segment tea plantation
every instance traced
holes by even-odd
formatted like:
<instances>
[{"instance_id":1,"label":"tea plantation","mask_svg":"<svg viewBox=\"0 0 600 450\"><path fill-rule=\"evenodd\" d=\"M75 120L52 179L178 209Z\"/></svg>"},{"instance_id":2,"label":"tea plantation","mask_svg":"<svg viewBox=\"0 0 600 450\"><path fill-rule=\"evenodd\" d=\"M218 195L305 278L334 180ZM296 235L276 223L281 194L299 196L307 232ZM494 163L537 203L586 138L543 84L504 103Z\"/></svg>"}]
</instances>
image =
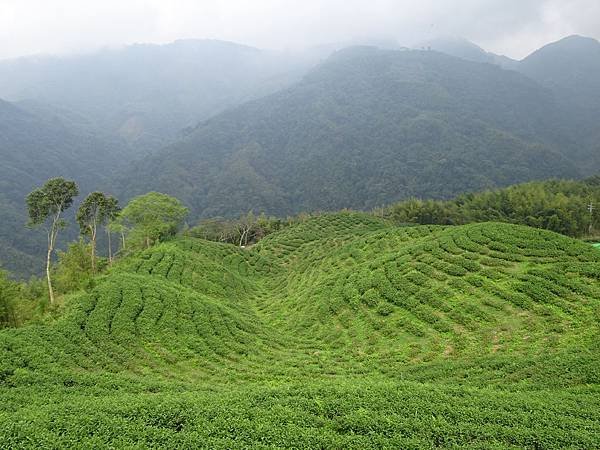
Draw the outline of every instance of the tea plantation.
<instances>
[{"instance_id":1,"label":"tea plantation","mask_svg":"<svg viewBox=\"0 0 600 450\"><path fill-rule=\"evenodd\" d=\"M349 448L600 449L600 252L588 244L545 231L514 225L489 223L452 227L396 227L366 214L344 213L319 216L274 234L247 249L187 237L164 243L121 261L97 281L92 291L69 297L64 315L48 323L0 332L0 448Z\"/></svg>"}]
</instances>

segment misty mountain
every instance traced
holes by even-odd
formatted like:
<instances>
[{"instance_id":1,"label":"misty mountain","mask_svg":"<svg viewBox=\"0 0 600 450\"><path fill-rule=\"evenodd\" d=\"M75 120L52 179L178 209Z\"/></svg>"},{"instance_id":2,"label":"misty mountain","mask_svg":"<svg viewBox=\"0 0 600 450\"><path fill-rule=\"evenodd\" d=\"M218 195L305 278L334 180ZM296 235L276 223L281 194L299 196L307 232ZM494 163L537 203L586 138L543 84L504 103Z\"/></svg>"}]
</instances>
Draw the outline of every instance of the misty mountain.
<instances>
[{"instance_id":1,"label":"misty mountain","mask_svg":"<svg viewBox=\"0 0 600 450\"><path fill-rule=\"evenodd\" d=\"M592 39L571 37L542 48L507 71L489 59L496 56L460 39L442 49L439 41L426 47L441 51L410 51L387 42L387 50L359 46L338 52L303 76L307 69L341 45L332 44L301 53L277 54L219 41L179 41L167 46L142 45L65 58L30 58L0 62L0 92L6 92L15 102L0 101L0 205L0 262L21 275L39 271L39 261L30 256L43 253L44 235L25 229L24 195L48 178L61 175L78 180L83 194L98 189L119 193L122 201L150 190L164 191L185 200L196 216L233 215L252 209L283 215L305 210L372 207L411 196L445 198L464 192L548 177L575 177L600 170L600 69L599 43ZM154 157L132 163L133 158L156 150Z\"/></svg>"},{"instance_id":2,"label":"misty mountain","mask_svg":"<svg viewBox=\"0 0 600 450\"><path fill-rule=\"evenodd\" d=\"M41 265L39 261L33 262L31 254L41 254L45 241L43 234L26 229L27 216L25 205L25 195L51 177L61 176L77 179L83 194L106 184L109 177L116 168L120 158L119 143L105 136L96 134L85 120L66 111L58 111L42 104L25 104L17 105L0 100L0 195L0 208L2 220L0 224L0 259L8 269L22 273L36 273Z\"/></svg>"},{"instance_id":3,"label":"misty mountain","mask_svg":"<svg viewBox=\"0 0 600 450\"><path fill-rule=\"evenodd\" d=\"M600 42L594 39L577 36L571 36L554 43L549 44L536 51L521 61L518 70L552 90L561 101L592 110L598 110L600 106Z\"/></svg>"},{"instance_id":4,"label":"misty mountain","mask_svg":"<svg viewBox=\"0 0 600 450\"><path fill-rule=\"evenodd\" d=\"M253 101L203 122L185 139L138 164L121 179L122 192L132 195L155 190L175 195L186 202L200 216L231 215L252 209L277 214L287 214L305 210L351 208L368 208L411 196L446 198L461 192L556 176L567 177L579 175L579 171L562 153L570 144L555 132L557 104L551 93L523 75L488 64L476 63L430 51L396 51L365 47L357 47L338 52L292 87L262 99Z\"/></svg>"},{"instance_id":5,"label":"misty mountain","mask_svg":"<svg viewBox=\"0 0 600 450\"><path fill-rule=\"evenodd\" d=\"M166 45L133 45L118 49L107 49L94 53L64 57L33 57L0 61L0 97L11 101L32 100L76 111L95 123L96 127L121 138L131 145L130 152L145 154L182 136L182 129L247 100L271 93L298 79L323 55L318 51L291 54L270 52L228 42L208 40L182 40Z\"/></svg>"},{"instance_id":6,"label":"misty mountain","mask_svg":"<svg viewBox=\"0 0 600 450\"><path fill-rule=\"evenodd\" d=\"M498 55L487 51L472 42L460 37L438 37L420 43L415 46L415 49L436 51L460 58L475 62L494 64L498 65L506 69L515 69L518 61L512 59L502 55Z\"/></svg>"},{"instance_id":7,"label":"misty mountain","mask_svg":"<svg viewBox=\"0 0 600 450\"><path fill-rule=\"evenodd\" d=\"M561 119L555 123L560 130L560 134L572 142L569 148L572 153L571 157L579 166L582 171L589 175L600 167L600 129L598 125L600 114L600 42L594 39L574 35L544 46L519 62L506 57L487 52L475 44L461 38L438 38L421 43L416 47L438 51L467 60L498 65L504 68L521 72L552 92L556 100L558 109L552 113L561 115Z\"/></svg>"},{"instance_id":8,"label":"misty mountain","mask_svg":"<svg viewBox=\"0 0 600 450\"><path fill-rule=\"evenodd\" d=\"M565 114L565 118L561 123L563 133L569 135L578 142L577 157L582 163L583 168L600 167L600 42L594 39L577 36L571 36L556 42L545 46L532 54L519 63L518 70L535 80L552 91ZM594 172L588 170L589 175Z\"/></svg>"}]
</instances>

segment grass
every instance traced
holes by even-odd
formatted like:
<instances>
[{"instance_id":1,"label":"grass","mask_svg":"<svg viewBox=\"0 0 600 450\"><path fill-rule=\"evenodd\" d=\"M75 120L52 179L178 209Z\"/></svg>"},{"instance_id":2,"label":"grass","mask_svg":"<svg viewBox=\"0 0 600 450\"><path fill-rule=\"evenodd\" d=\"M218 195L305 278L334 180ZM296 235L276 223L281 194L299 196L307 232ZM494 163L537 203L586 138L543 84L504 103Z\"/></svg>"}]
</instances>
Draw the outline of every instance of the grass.
<instances>
[{"instance_id":1,"label":"grass","mask_svg":"<svg viewBox=\"0 0 600 450\"><path fill-rule=\"evenodd\" d=\"M314 218L270 236L248 250L190 238L164 243L123 261L99 280L93 291L69 299L68 313L50 323L0 333L0 447L17 448L103 447L230 448L599 448L600 436L600 282L600 254L590 245L552 233L520 226L491 223L452 227L395 227L365 214L341 213Z\"/></svg>"}]
</instances>

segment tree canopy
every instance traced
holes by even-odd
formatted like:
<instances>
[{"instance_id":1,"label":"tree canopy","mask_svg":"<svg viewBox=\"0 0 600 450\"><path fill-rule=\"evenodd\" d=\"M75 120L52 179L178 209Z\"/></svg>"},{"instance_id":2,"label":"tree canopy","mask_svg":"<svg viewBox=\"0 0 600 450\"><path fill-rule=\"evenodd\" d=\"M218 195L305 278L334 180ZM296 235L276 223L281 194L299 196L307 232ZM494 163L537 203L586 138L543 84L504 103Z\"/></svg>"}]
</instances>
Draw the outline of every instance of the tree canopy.
<instances>
[{"instance_id":1,"label":"tree canopy","mask_svg":"<svg viewBox=\"0 0 600 450\"><path fill-rule=\"evenodd\" d=\"M118 202L114 197L108 196L101 192L96 191L88 195L79 208L76 218L80 228L81 234L89 237L91 244L91 259L92 271L95 271L96 263L96 243L98 226L102 226L108 221L114 219L118 211Z\"/></svg>"},{"instance_id":2,"label":"tree canopy","mask_svg":"<svg viewBox=\"0 0 600 450\"><path fill-rule=\"evenodd\" d=\"M52 254L56 246L56 241L59 230L66 226L66 222L61 218L61 214L72 205L74 199L79 193L78 187L76 183L60 177L49 179L42 187L35 190L28 194L26 200L29 216L29 225L36 227L46 223L47 241L46 273L50 302L54 304L54 294L51 279L50 269Z\"/></svg>"},{"instance_id":3,"label":"tree canopy","mask_svg":"<svg viewBox=\"0 0 600 450\"><path fill-rule=\"evenodd\" d=\"M72 205L74 199L79 193L77 185L74 181L68 181L61 177L49 179L42 187L33 191L28 195L26 200L29 214L29 221L30 225L35 226L43 224L47 219L58 215L63 212Z\"/></svg>"},{"instance_id":4,"label":"tree canopy","mask_svg":"<svg viewBox=\"0 0 600 450\"><path fill-rule=\"evenodd\" d=\"M130 201L127 205L121 212L120 217L123 223L127 228L130 241L146 247L176 233L188 213L188 209L177 199L168 195L156 192L150 192L150 193L136 197Z\"/></svg>"}]
</instances>

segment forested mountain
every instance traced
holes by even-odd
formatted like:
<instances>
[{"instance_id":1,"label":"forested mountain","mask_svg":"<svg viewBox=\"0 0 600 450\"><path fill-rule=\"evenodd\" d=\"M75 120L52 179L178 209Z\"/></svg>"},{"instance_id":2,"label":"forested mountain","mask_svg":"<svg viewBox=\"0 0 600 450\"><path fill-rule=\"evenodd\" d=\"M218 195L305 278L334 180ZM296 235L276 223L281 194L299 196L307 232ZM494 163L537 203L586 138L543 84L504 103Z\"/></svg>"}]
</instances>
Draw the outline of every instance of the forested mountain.
<instances>
[{"instance_id":1,"label":"forested mountain","mask_svg":"<svg viewBox=\"0 0 600 450\"><path fill-rule=\"evenodd\" d=\"M492 65L471 62L432 51L396 51L365 47L355 47L338 52L289 89L246 104L202 123L183 141L140 163L123 178L122 192L130 195L155 190L175 195L185 201L196 214L205 216L234 214L250 209L282 214L314 209L367 208L411 196L444 198L463 192L554 176L565 177L578 176L579 172L567 157L573 143L556 132L561 117L552 93L521 74Z\"/></svg>"},{"instance_id":2,"label":"forested mountain","mask_svg":"<svg viewBox=\"0 0 600 450\"><path fill-rule=\"evenodd\" d=\"M0 167L0 262L6 268L21 275L40 272L41 264L39 257L45 244L43 233L27 230L24 200L27 193L50 177L61 176L76 179L83 195L93 190L111 188L108 178L131 162L133 158L151 152L184 135L184 128L250 98L263 96L301 77L305 70L329 50L321 49L293 54L273 53L227 42L204 40L188 40L165 45L137 45L66 57L32 57L0 61L0 97L11 101L0 100L0 155L3 161ZM75 237L74 226L68 237Z\"/></svg>"},{"instance_id":3,"label":"forested mountain","mask_svg":"<svg viewBox=\"0 0 600 450\"><path fill-rule=\"evenodd\" d=\"M2 161L0 165L0 207L2 220L0 224L0 260L5 267L23 274L38 272L41 262L33 263L32 254L40 253L40 249L45 245L45 238L40 232L32 232L24 227L27 220L24 200L27 193L50 177L63 176L77 179L83 192L91 190L103 185L119 162L119 144L106 136L97 134L84 123L66 113L52 112L49 108L42 105L33 105L28 109L0 100L0 157Z\"/></svg>"},{"instance_id":4,"label":"forested mountain","mask_svg":"<svg viewBox=\"0 0 600 450\"><path fill-rule=\"evenodd\" d=\"M592 38L573 35L547 45L520 61L489 53L469 41L459 38L439 38L421 43L417 47L430 49L469 60L500 65L504 68L521 72L551 91L557 102L562 118L557 124L561 134L577 144L572 147L572 158L585 173L591 174L600 167L600 128L597 121L600 116L600 42Z\"/></svg>"},{"instance_id":5,"label":"forested mountain","mask_svg":"<svg viewBox=\"0 0 600 450\"><path fill-rule=\"evenodd\" d=\"M519 62L503 55L499 55L486 51L479 46L461 37L439 37L418 43L415 47L416 49L437 51L468 60L476 62L495 64L499 65L507 69L515 69Z\"/></svg>"},{"instance_id":6,"label":"forested mountain","mask_svg":"<svg viewBox=\"0 0 600 450\"><path fill-rule=\"evenodd\" d=\"M83 114L95 122L98 128L123 138L131 145L131 151L142 155L160 147L183 135L181 130L243 101L275 91L300 77L322 54L318 51L295 54L274 53L228 42L208 40L182 40L166 45L135 45L117 49L107 49L94 53L64 57L34 57L0 61L0 98L11 100L33 100L65 107Z\"/></svg>"},{"instance_id":7,"label":"forested mountain","mask_svg":"<svg viewBox=\"0 0 600 450\"><path fill-rule=\"evenodd\" d=\"M520 62L519 70L551 89L563 101L584 108L596 109L600 108L600 42L594 39L577 36L570 36L559 41L545 46L535 52Z\"/></svg>"},{"instance_id":8,"label":"forested mountain","mask_svg":"<svg viewBox=\"0 0 600 450\"><path fill-rule=\"evenodd\" d=\"M518 70L535 80L552 91L565 114L565 119L561 124L563 133L571 136L579 143L577 157L581 162L583 168L600 166L600 42L594 39L577 36L571 36L557 42L547 45L532 54L519 63Z\"/></svg>"}]
</instances>

